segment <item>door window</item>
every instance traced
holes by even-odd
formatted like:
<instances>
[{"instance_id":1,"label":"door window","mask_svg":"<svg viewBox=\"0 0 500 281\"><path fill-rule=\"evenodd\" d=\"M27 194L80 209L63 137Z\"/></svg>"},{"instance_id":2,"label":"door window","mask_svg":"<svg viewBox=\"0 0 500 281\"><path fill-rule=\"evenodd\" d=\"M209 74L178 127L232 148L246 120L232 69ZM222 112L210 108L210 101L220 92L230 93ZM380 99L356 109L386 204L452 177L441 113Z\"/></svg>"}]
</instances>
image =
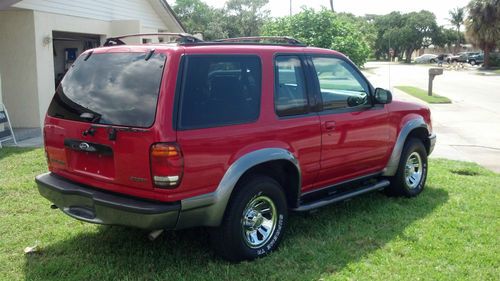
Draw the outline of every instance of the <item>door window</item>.
<instances>
[{"instance_id":1,"label":"door window","mask_svg":"<svg viewBox=\"0 0 500 281\"><path fill-rule=\"evenodd\" d=\"M277 56L275 64L275 74L276 78L275 93L275 105L276 113L280 116L300 115L308 112L308 103L303 70L300 58L297 56Z\"/></svg>"},{"instance_id":2,"label":"door window","mask_svg":"<svg viewBox=\"0 0 500 281\"><path fill-rule=\"evenodd\" d=\"M318 77L323 105L323 110L331 110L340 109L361 107L369 103L369 88L366 82L352 66L345 61L341 59L330 57L312 57L313 64Z\"/></svg>"}]
</instances>

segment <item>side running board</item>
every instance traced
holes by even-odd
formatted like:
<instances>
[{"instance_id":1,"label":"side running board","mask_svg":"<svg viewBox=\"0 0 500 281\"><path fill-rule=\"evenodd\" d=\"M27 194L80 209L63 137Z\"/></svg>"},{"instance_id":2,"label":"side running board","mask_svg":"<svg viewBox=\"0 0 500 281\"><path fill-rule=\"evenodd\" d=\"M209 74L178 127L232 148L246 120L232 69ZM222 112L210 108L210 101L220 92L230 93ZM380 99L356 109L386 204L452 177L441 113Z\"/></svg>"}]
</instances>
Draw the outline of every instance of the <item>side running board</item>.
<instances>
[{"instance_id":1,"label":"side running board","mask_svg":"<svg viewBox=\"0 0 500 281\"><path fill-rule=\"evenodd\" d=\"M366 193L377 190L380 190L388 186L391 183L387 180L383 180L371 185L361 187L354 190L350 192L346 192L338 194L335 194L329 197L324 198L320 200L309 203L302 205L297 208L292 209L293 211L300 212L308 211L326 206L327 205L335 203Z\"/></svg>"}]
</instances>

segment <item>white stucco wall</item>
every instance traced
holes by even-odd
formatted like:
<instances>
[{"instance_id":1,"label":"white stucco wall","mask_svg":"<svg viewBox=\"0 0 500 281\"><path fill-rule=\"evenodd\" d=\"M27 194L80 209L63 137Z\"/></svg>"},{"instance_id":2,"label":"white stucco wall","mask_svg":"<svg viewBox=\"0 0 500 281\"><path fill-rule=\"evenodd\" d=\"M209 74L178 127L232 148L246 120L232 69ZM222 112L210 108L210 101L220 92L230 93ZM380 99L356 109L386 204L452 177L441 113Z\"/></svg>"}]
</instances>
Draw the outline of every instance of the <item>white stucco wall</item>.
<instances>
[{"instance_id":1,"label":"white stucco wall","mask_svg":"<svg viewBox=\"0 0 500 281\"><path fill-rule=\"evenodd\" d=\"M4 103L2 101L2 86L1 71L1 64L0 66L0 104Z\"/></svg>"},{"instance_id":2,"label":"white stucco wall","mask_svg":"<svg viewBox=\"0 0 500 281\"><path fill-rule=\"evenodd\" d=\"M14 5L14 7L27 9L54 14L59 14L76 17L106 21L129 19L140 21L145 26L153 28L164 28L165 25L160 15L150 1L146 0L131 0L123 1L109 0L105 1L99 0L80 0L76 1L60 0L24 0Z\"/></svg>"},{"instance_id":3,"label":"white stucco wall","mask_svg":"<svg viewBox=\"0 0 500 281\"><path fill-rule=\"evenodd\" d=\"M26 10L21 10L17 11L0 11L0 74L2 77L2 99L9 111L9 113L14 127L39 127L40 125L37 91L37 86L34 82L37 78L36 57L34 31L34 16L32 11Z\"/></svg>"}]
</instances>

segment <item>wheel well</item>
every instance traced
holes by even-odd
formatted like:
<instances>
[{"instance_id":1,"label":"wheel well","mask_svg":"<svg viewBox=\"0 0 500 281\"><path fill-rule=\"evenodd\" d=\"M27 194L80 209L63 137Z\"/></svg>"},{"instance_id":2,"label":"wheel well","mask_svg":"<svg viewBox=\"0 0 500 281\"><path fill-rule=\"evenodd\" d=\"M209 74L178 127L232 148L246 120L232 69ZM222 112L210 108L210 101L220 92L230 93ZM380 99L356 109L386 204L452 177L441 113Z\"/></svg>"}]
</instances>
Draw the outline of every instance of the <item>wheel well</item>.
<instances>
[{"instance_id":1,"label":"wheel well","mask_svg":"<svg viewBox=\"0 0 500 281\"><path fill-rule=\"evenodd\" d=\"M287 160L272 160L274 161L265 162L252 167L243 174L238 181L232 193L233 194L237 189L240 185L240 183L251 177L255 175L265 175L270 177L276 180L280 185L282 187L287 199L287 203L289 207L297 207L300 186L300 182L299 172L294 164Z\"/></svg>"},{"instance_id":2,"label":"wheel well","mask_svg":"<svg viewBox=\"0 0 500 281\"><path fill-rule=\"evenodd\" d=\"M417 128L411 131L408 136L407 139L408 140L411 138L416 138L422 141L423 144L426 149L428 155L430 152L430 143L428 129L420 127L422 128Z\"/></svg>"}]
</instances>

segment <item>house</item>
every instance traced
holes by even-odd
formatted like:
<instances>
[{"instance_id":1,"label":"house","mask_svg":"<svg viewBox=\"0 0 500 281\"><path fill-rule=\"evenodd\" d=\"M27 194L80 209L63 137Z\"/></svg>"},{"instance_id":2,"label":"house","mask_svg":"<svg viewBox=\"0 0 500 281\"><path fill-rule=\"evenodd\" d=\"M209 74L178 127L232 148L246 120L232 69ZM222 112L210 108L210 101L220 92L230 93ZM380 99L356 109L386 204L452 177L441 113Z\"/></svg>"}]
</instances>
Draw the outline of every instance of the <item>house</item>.
<instances>
[{"instance_id":1,"label":"house","mask_svg":"<svg viewBox=\"0 0 500 281\"><path fill-rule=\"evenodd\" d=\"M45 114L55 90L56 85L77 56L87 49L100 46L107 37L127 34L169 32L186 32L165 0L115 0L111 1L83 0L76 1L68 0L1 0L0 5L0 103L6 104L13 127L28 129L40 135ZM158 38L127 38L128 43L155 42Z\"/></svg>"}]
</instances>

